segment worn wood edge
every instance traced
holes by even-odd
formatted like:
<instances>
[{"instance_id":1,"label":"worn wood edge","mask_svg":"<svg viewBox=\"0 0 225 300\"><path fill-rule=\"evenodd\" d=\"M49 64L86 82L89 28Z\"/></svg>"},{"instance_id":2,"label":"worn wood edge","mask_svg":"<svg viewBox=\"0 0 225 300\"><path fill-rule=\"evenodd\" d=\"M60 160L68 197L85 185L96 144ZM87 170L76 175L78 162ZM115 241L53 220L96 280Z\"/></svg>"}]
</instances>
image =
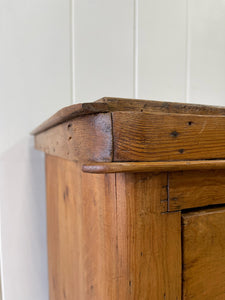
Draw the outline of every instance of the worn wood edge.
<instances>
[{"instance_id":1,"label":"worn wood edge","mask_svg":"<svg viewBox=\"0 0 225 300\"><path fill-rule=\"evenodd\" d=\"M128 110L129 111L135 110L136 111L141 110L145 110L149 112L154 112L175 113L191 114L208 115L225 115L225 106L218 106L199 104L190 103L174 102L166 100L164 101L153 100L153 99L149 100L124 98L110 97L104 97L96 101L96 103L101 102L107 103L109 107L110 111Z\"/></svg>"},{"instance_id":2,"label":"worn wood edge","mask_svg":"<svg viewBox=\"0 0 225 300\"><path fill-rule=\"evenodd\" d=\"M177 171L200 170L225 169L225 160L199 160L197 161L187 161L153 162L121 162L93 163L89 163L83 164L82 168L82 172L99 174L106 173L121 173L126 172L130 173L141 172L160 172Z\"/></svg>"},{"instance_id":3,"label":"worn wood edge","mask_svg":"<svg viewBox=\"0 0 225 300\"><path fill-rule=\"evenodd\" d=\"M42 151L50 155L59 157L71 161L94 162L112 162L112 148L113 144L112 137L112 132L111 113L100 113L98 114L91 114L64 122L34 136L35 145L35 149Z\"/></svg>"},{"instance_id":4,"label":"worn wood edge","mask_svg":"<svg viewBox=\"0 0 225 300\"><path fill-rule=\"evenodd\" d=\"M225 207L220 205L222 205L223 204L219 204L220 206L209 208L205 209L201 207L197 209L194 211L190 211L182 213L182 225L185 225L190 221L188 220L194 218L192 217L200 216L204 216L214 214L218 214L225 213Z\"/></svg>"},{"instance_id":5,"label":"worn wood edge","mask_svg":"<svg viewBox=\"0 0 225 300\"><path fill-rule=\"evenodd\" d=\"M225 159L225 116L219 115L180 114L172 113L132 112L112 112L114 150L113 157L113 161L117 162L158 161L177 161L204 160Z\"/></svg>"},{"instance_id":6,"label":"worn wood edge","mask_svg":"<svg viewBox=\"0 0 225 300\"><path fill-rule=\"evenodd\" d=\"M36 135L62 123L73 119L77 117L91 114L100 113L104 113L109 112L109 107L107 103L95 102L91 103L80 103L71 105L63 108L57 112L31 132L32 135Z\"/></svg>"},{"instance_id":7,"label":"worn wood edge","mask_svg":"<svg viewBox=\"0 0 225 300\"><path fill-rule=\"evenodd\" d=\"M225 107L220 107L205 105L162 101L148 100L134 99L124 98L108 97L104 97L92 103L79 103L64 107L32 131L31 134L34 135L38 134L50 128L77 117L80 116L96 113L100 113L118 111L137 111L144 112L179 113L188 114L211 115L225 115Z\"/></svg>"}]
</instances>

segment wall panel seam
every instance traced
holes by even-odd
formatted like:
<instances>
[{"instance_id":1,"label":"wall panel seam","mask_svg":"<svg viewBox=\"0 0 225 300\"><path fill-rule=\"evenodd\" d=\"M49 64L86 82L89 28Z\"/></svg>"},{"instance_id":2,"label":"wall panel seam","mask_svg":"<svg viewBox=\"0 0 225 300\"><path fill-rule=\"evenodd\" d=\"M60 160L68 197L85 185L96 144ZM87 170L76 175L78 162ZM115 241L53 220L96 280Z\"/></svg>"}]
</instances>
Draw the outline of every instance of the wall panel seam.
<instances>
[{"instance_id":1,"label":"wall panel seam","mask_svg":"<svg viewBox=\"0 0 225 300\"><path fill-rule=\"evenodd\" d=\"M133 24L133 96L136 100L138 97L138 8L139 0L134 0L133 6L134 8L133 19L134 17Z\"/></svg>"},{"instance_id":2,"label":"wall panel seam","mask_svg":"<svg viewBox=\"0 0 225 300\"><path fill-rule=\"evenodd\" d=\"M186 0L186 50L185 48L186 54L186 89L185 93L186 99L186 103L189 103L190 101L190 26L189 9L189 0Z\"/></svg>"},{"instance_id":3,"label":"wall panel seam","mask_svg":"<svg viewBox=\"0 0 225 300\"><path fill-rule=\"evenodd\" d=\"M71 20L71 33L70 37L71 41L70 42L71 60L71 104L75 104L76 103L75 92L75 54L75 0L70 0L71 2L71 12L70 16Z\"/></svg>"}]
</instances>

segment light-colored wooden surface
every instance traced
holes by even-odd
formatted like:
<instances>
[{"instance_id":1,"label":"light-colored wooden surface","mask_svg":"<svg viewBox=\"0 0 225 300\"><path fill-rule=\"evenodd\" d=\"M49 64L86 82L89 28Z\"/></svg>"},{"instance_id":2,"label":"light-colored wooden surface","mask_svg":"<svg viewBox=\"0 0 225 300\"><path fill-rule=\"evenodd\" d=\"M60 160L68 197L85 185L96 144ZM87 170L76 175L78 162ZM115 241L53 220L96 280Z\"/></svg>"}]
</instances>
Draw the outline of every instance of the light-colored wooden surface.
<instances>
[{"instance_id":1,"label":"light-colored wooden surface","mask_svg":"<svg viewBox=\"0 0 225 300\"><path fill-rule=\"evenodd\" d=\"M210 205L220 204L225 203L225 170L210 170L206 171L202 171L176 172L169 174L169 203L168 207L169 211L180 210Z\"/></svg>"},{"instance_id":2,"label":"light-colored wooden surface","mask_svg":"<svg viewBox=\"0 0 225 300\"><path fill-rule=\"evenodd\" d=\"M35 148L49 154L57 156L70 160L93 161L112 161L112 138L111 119L111 115L106 113L106 114L89 115L77 118L63 123L39 134L35 135Z\"/></svg>"},{"instance_id":3,"label":"light-colored wooden surface","mask_svg":"<svg viewBox=\"0 0 225 300\"><path fill-rule=\"evenodd\" d=\"M167 174L152 175L147 173L135 174L95 174L82 173L81 167L78 163L47 155L46 162L48 230L49 272L50 300L84 300L88 299L105 300L131 299L135 300L166 299L181 299L181 217L180 212L164 213L167 207Z\"/></svg>"},{"instance_id":4,"label":"light-colored wooden surface","mask_svg":"<svg viewBox=\"0 0 225 300\"><path fill-rule=\"evenodd\" d=\"M202 211L189 213L182 215L183 241L183 299L187 300L191 299L196 300L225 300L225 229L225 208L219 208Z\"/></svg>"},{"instance_id":5,"label":"light-colored wooden surface","mask_svg":"<svg viewBox=\"0 0 225 300\"><path fill-rule=\"evenodd\" d=\"M198 160L196 161L181 161L159 162L128 162L96 163L89 163L82 165L82 171L90 173L113 173L130 172L128 173L137 172L160 172L177 171L200 170L206 170L225 169L225 160Z\"/></svg>"},{"instance_id":6,"label":"light-colored wooden surface","mask_svg":"<svg viewBox=\"0 0 225 300\"><path fill-rule=\"evenodd\" d=\"M61 109L48 119L41 124L30 133L36 135L62 123L73 119L81 116L99 113L103 113L115 111L131 111L154 112L171 112L194 113L213 114L211 113L220 114L224 111L223 108L217 108L208 106L187 104L183 103L166 102L146 100L141 100L120 98L116 98L104 97L94 102L86 103L79 103L68 106Z\"/></svg>"},{"instance_id":7,"label":"light-colored wooden surface","mask_svg":"<svg viewBox=\"0 0 225 300\"><path fill-rule=\"evenodd\" d=\"M113 124L114 152L114 161L160 161L183 160L197 160L219 158L221 159L225 157L225 118L222 116L204 116L173 114L162 114L164 113L155 114L135 112L112 112Z\"/></svg>"},{"instance_id":8,"label":"light-colored wooden surface","mask_svg":"<svg viewBox=\"0 0 225 300\"><path fill-rule=\"evenodd\" d=\"M130 111L93 114L84 116L80 116L51 128L45 131L35 135L35 142L36 148L49 154L58 156L72 160L107 162L146 161L163 161L217 159L221 159L225 158L225 117L220 115L203 115L157 112L152 113L144 112ZM125 101L116 105L117 101L110 101L114 105L108 110L125 109L129 109ZM139 109L141 105L146 105L138 100L132 109ZM153 106L149 105L150 109L156 105L153 101ZM80 106L76 113L81 111ZM97 105L102 102L96 102Z\"/></svg>"},{"instance_id":9,"label":"light-colored wooden surface","mask_svg":"<svg viewBox=\"0 0 225 300\"><path fill-rule=\"evenodd\" d=\"M175 113L186 114L209 115L225 115L225 108L212 106L171 102L154 101L148 100L143 100L120 98L104 97L95 102L87 103L79 103L64 107L35 129L31 132L34 136L50 128L60 124L78 117L91 114L102 113L117 111L126 111L149 112Z\"/></svg>"},{"instance_id":10,"label":"light-colored wooden surface","mask_svg":"<svg viewBox=\"0 0 225 300\"><path fill-rule=\"evenodd\" d=\"M162 213L165 209L166 184L167 179L165 174L153 175L147 173L133 174L116 174L117 190L117 200L118 230L118 251L119 255L118 260L123 269L123 273L119 274L121 278L118 283L123 287L116 299L150 300L151 299L181 299L181 219L180 212L170 213Z\"/></svg>"},{"instance_id":11,"label":"light-colored wooden surface","mask_svg":"<svg viewBox=\"0 0 225 300\"><path fill-rule=\"evenodd\" d=\"M46 156L46 163L48 230L49 281L50 300L60 300L113 299L112 296L116 291L116 284L118 280L117 269L119 262L116 255L116 218L115 211L116 207L115 194L115 175L100 175L94 176L80 172L80 167L78 163L51 156Z\"/></svg>"},{"instance_id":12,"label":"light-colored wooden surface","mask_svg":"<svg viewBox=\"0 0 225 300\"><path fill-rule=\"evenodd\" d=\"M122 98L110 97L104 97L95 102L102 102L107 103L108 107L111 112L116 111L137 111L153 113L155 112L162 113L174 113L185 114L206 115L225 115L225 107L221 106L206 105L187 103L176 102L162 101L147 100L135 99Z\"/></svg>"},{"instance_id":13,"label":"light-colored wooden surface","mask_svg":"<svg viewBox=\"0 0 225 300\"><path fill-rule=\"evenodd\" d=\"M32 132L33 135L36 135L50 128L58 125L62 123L73 119L77 117L91 114L108 112L109 108L107 104L105 103L98 102L98 103L94 102L92 103L80 103L67 106L61 109L35 129Z\"/></svg>"},{"instance_id":14,"label":"light-colored wooden surface","mask_svg":"<svg viewBox=\"0 0 225 300\"><path fill-rule=\"evenodd\" d=\"M182 300L182 290L186 299L203 299L202 296L221 297L223 290L216 270L220 260L219 254L225 246L219 242L224 233L220 233L219 228L223 231L223 223L221 209L188 213L181 212L187 209L225 203L225 161L220 158L225 158L225 116L206 114L202 115L158 112L147 112L141 107L146 104L141 101L132 104L126 100L111 100L107 98L95 103L107 104L110 112L79 116L35 135L37 148L55 156L46 155L47 206L48 210L48 238L50 300L84 300L88 299L105 300L166 300ZM205 265L209 262L209 269L216 274L213 280L207 284L208 292L197 285L202 283L194 278L204 276ZM206 252L215 241L212 254ZM146 109L159 108L155 102ZM200 234L206 227L210 236ZM176 109L176 105L165 109ZM183 213L183 234L181 217ZM218 272L223 273L223 266ZM97 172L106 174L89 174ZM198 107L190 107L197 111Z\"/></svg>"}]
</instances>

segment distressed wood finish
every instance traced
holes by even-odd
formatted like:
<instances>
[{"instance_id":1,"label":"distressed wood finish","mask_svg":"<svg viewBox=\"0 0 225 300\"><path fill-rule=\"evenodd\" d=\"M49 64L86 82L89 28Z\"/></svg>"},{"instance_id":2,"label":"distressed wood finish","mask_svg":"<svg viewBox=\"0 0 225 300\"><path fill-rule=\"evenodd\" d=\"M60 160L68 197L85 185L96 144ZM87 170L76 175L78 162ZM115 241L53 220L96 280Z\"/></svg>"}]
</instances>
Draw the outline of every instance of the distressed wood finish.
<instances>
[{"instance_id":1,"label":"distressed wood finish","mask_svg":"<svg viewBox=\"0 0 225 300\"><path fill-rule=\"evenodd\" d=\"M70 106L60 111L34 131L36 148L46 153L46 169L48 236L49 282L50 300L200 300L225 299L225 147L225 108L187 104L113 98L105 97L96 102Z\"/></svg>"},{"instance_id":2,"label":"distressed wood finish","mask_svg":"<svg viewBox=\"0 0 225 300\"><path fill-rule=\"evenodd\" d=\"M34 130L31 133L35 135L45 131L50 128L77 117L91 114L100 113L110 112L115 111L134 111L155 112L176 113L208 115L225 115L225 107L217 107L204 105L192 104L181 103L167 102L156 101L142 100L130 99L116 98L104 97L95 102L89 103L81 103L75 104L65 107L60 110Z\"/></svg>"},{"instance_id":3,"label":"distressed wood finish","mask_svg":"<svg viewBox=\"0 0 225 300\"><path fill-rule=\"evenodd\" d=\"M155 114L132 112L113 112L113 119L114 155L114 161L159 161L182 160L195 160L202 159L225 158L225 118L221 116L204 116L173 114Z\"/></svg>"},{"instance_id":4,"label":"distressed wood finish","mask_svg":"<svg viewBox=\"0 0 225 300\"><path fill-rule=\"evenodd\" d=\"M118 239L121 243L118 248L119 257L118 260L126 275L120 279L119 284L124 287L116 299L148 300L169 299L167 300L181 299L181 219L180 212L170 213L162 213L166 208L165 195L166 197L166 178L165 174L154 175L146 173L132 174L122 174L116 174L117 182L117 203L120 204L117 208L118 222Z\"/></svg>"},{"instance_id":5,"label":"distressed wood finish","mask_svg":"<svg viewBox=\"0 0 225 300\"><path fill-rule=\"evenodd\" d=\"M194 208L204 206L220 204L225 203L225 170L211 170L209 171L201 171L177 172L169 174L169 210L173 211Z\"/></svg>"},{"instance_id":6,"label":"distressed wood finish","mask_svg":"<svg viewBox=\"0 0 225 300\"><path fill-rule=\"evenodd\" d=\"M32 132L33 136L38 134L62 123L73 119L77 117L83 116L86 115L100 113L104 113L109 111L109 106L105 103L98 103L95 102L91 103L81 103L75 104L65 107L60 110L39 126L35 129Z\"/></svg>"},{"instance_id":7,"label":"distressed wood finish","mask_svg":"<svg viewBox=\"0 0 225 300\"><path fill-rule=\"evenodd\" d=\"M196 300L225 300L225 219L225 208L221 209L215 209L190 213L184 214L182 218L183 220L183 299L187 300L191 299Z\"/></svg>"},{"instance_id":8,"label":"distressed wood finish","mask_svg":"<svg viewBox=\"0 0 225 300\"><path fill-rule=\"evenodd\" d=\"M98 114L96 115L91 115L77 118L66 122L41 133L36 135L35 140L35 148L49 154L57 156L70 160L93 161L112 161L112 139L111 116L110 114Z\"/></svg>"},{"instance_id":9,"label":"distressed wood finish","mask_svg":"<svg viewBox=\"0 0 225 300\"><path fill-rule=\"evenodd\" d=\"M59 300L79 300L94 299L98 300L117 299L129 300L170 299L181 299L181 217L179 212L169 214L165 213L166 189L167 178L166 174L153 175L144 173L140 174L103 174L97 175L82 173L78 163L65 160L47 155L46 163L48 227L49 272L50 299ZM54 180L51 179L54 173Z\"/></svg>"},{"instance_id":10,"label":"distressed wood finish","mask_svg":"<svg viewBox=\"0 0 225 300\"><path fill-rule=\"evenodd\" d=\"M205 106L171 103L157 103L153 101L136 100L132 101L117 99L103 98L99 102L74 105L61 110L34 131L36 148L49 154L72 160L91 161L101 162L152 161L203 160L204 159L221 159L225 158L225 117L221 114L225 111L221 108L216 108ZM217 113L217 115L212 115L212 113Z\"/></svg>"},{"instance_id":11,"label":"distressed wood finish","mask_svg":"<svg viewBox=\"0 0 225 300\"><path fill-rule=\"evenodd\" d=\"M106 163L87 163L82 166L82 171L90 173L113 173L130 172L128 173L137 172L154 172L158 173L159 172L178 171L201 170L206 170L225 169L225 160L204 160L202 161L182 161L160 162L118 162Z\"/></svg>"},{"instance_id":12,"label":"distressed wood finish","mask_svg":"<svg viewBox=\"0 0 225 300\"><path fill-rule=\"evenodd\" d=\"M78 163L47 155L46 160L47 207L48 221L48 249L49 271L49 287L51 300L61 300L116 299L117 287L116 283L118 278L117 271L118 263L116 249L116 218L115 211L116 207L115 194L115 175L98 175L94 176L82 173Z\"/></svg>"},{"instance_id":13,"label":"distressed wood finish","mask_svg":"<svg viewBox=\"0 0 225 300\"><path fill-rule=\"evenodd\" d=\"M206 105L186 103L176 102L161 101L133 99L123 98L108 97L104 97L95 102L97 103L102 102L108 105L110 111L133 111L150 112L171 113L186 114L209 115L225 115L225 107L221 107Z\"/></svg>"}]
</instances>

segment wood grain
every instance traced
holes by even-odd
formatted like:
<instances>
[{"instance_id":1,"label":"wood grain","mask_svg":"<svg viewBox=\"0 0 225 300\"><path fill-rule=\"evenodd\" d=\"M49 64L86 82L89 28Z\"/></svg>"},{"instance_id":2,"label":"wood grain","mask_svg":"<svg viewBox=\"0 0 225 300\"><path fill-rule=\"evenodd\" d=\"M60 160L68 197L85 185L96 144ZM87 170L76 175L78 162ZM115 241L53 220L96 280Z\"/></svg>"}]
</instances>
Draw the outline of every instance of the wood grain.
<instances>
[{"instance_id":1,"label":"wood grain","mask_svg":"<svg viewBox=\"0 0 225 300\"><path fill-rule=\"evenodd\" d=\"M115 211L116 207L115 196L115 175L95 175L85 174L80 171L79 163L66 160L51 156L46 156L46 163L48 233L49 288L51 300L60 300L115 299L117 277L116 244Z\"/></svg>"},{"instance_id":2,"label":"wood grain","mask_svg":"<svg viewBox=\"0 0 225 300\"><path fill-rule=\"evenodd\" d=\"M138 172L160 172L177 171L200 170L206 170L225 169L225 160L198 160L196 161L181 161L159 162L120 162L100 163L102 162L96 163L89 163L82 165L82 169L84 172L100 174L103 173L116 173L127 172L131 173Z\"/></svg>"},{"instance_id":3,"label":"wood grain","mask_svg":"<svg viewBox=\"0 0 225 300\"><path fill-rule=\"evenodd\" d=\"M113 112L113 117L114 161L159 161L186 160L221 159L225 158L225 118L222 116L203 116L175 114L156 114L133 112Z\"/></svg>"},{"instance_id":4,"label":"wood grain","mask_svg":"<svg viewBox=\"0 0 225 300\"><path fill-rule=\"evenodd\" d=\"M206 105L186 103L176 102L161 101L147 100L134 99L122 98L108 97L104 97L95 102L97 103L105 103L108 105L109 111L113 112L114 111L137 111L146 112L173 113L186 114L209 115L225 115L225 107L221 106L222 107L216 106Z\"/></svg>"},{"instance_id":5,"label":"wood grain","mask_svg":"<svg viewBox=\"0 0 225 300\"><path fill-rule=\"evenodd\" d=\"M35 136L35 148L49 154L61 157L69 160L94 161L112 161L112 139L111 118L111 114L104 114L90 115L77 118L54 127Z\"/></svg>"},{"instance_id":6,"label":"wood grain","mask_svg":"<svg viewBox=\"0 0 225 300\"><path fill-rule=\"evenodd\" d=\"M225 107L219 107L203 105L182 103L156 101L146 100L128 99L118 98L104 97L95 102L89 103L80 103L71 105L63 108L56 113L31 132L35 135L40 133L50 128L80 116L91 114L108 112L117 111L136 111L153 112L176 113L189 114L212 115L225 115Z\"/></svg>"},{"instance_id":7,"label":"wood grain","mask_svg":"<svg viewBox=\"0 0 225 300\"><path fill-rule=\"evenodd\" d=\"M169 206L168 204L169 211L183 210L184 209L225 203L225 170L211 170L207 171L200 171L178 172L170 173L169 176Z\"/></svg>"},{"instance_id":8,"label":"wood grain","mask_svg":"<svg viewBox=\"0 0 225 300\"><path fill-rule=\"evenodd\" d=\"M91 114L108 112L109 110L109 106L105 103L98 103L95 102L91 103L80 103L71 105L63 108L57 112L47 120L31 132L31 134L36 135L51 128L60 124L71 120L77 117L78 117Z\"/></svg>"},{"instance_id":9,"label":"wood grain","mask_svg":"<svg viewBox=\"0 0 225 300\"><path fill-rule=\"evenodd\" d=\"M166 210L167 188L167 174L150 175L145 173L137 174L95 174L82 173L80 164L52 156L47 156L46 162L48 232L50 300L85 300L89 299L104 300L122 300L181 299L181 219L180 212L170 213L162 213Z\"/></svg>"},{"instance_id":10,"label":"wood grain","mask_svg":"<svg viewBox=\"0 0 225 300\"><path fill-rule=\"evenodd\" d=\"M131 174L122 174L116 174L117 182L117 203L118 229L118 261L121 266L121 270L119 282L121 289L116 299L131 299L135 300L166 299L170 300L181 299L181 217L179 212L173 213L161 213L165 208L163 199L161 189L167 182L165 174L153 175L147 173Z\"/></svg>"},{"instance_id":11,"label":"wood grain","mask_svg":"<svg viewBox=\"0 0 225 300\"><path fill-rule=\"evenodd\" d=\"M185 214L182 216L183 224L182 229L183 227L183 299L187 300L191 299L196 300L225 300L225 240L225 208L222 209L214 209Z\"/></svg>"}]
</instances>

